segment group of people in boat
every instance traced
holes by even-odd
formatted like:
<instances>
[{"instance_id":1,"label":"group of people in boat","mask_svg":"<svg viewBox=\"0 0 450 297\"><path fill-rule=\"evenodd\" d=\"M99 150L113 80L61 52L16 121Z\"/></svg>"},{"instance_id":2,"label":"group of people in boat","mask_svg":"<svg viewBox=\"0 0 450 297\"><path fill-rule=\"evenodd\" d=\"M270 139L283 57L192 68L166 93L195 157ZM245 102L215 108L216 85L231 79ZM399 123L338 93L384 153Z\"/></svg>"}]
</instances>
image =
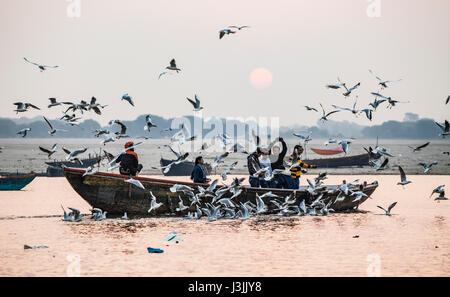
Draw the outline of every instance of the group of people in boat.
<instances>
[{"instance_id":1,"label":"group of people in boat","mask_svg":"<svg viewBox=\"0 0 450 297\"><path fill-rule=\"evenodd\" d=\"M285 170L284 160L287 152L287 146L283 138L279 137L265 149L259 147L247 157L247 164L249 175L249 182L252 187L292 189L298 189L300 176L304 173L306 168L317 168L317 166L305 164L300 158L303 152L303 148L300 144L295 146L293 152L288 159L291 164L299 163L298 166L291 166L290 172L290 176L285 174L278 174L274 175L273 179L265 180L266 174L271 175L273 170ZM134 151L133 142L128 142L125 144L126 152L120 155L116 162L120 164L120 174L135 176L141 171L143 167L138 160L138 156ZM211 180L207 176L207 172L204 166L204 159L199 155L195 160L194 167L190 178L196 183L207 183ZM264 171L260 169L268 168Z\"/></svg>"}]
</instances>

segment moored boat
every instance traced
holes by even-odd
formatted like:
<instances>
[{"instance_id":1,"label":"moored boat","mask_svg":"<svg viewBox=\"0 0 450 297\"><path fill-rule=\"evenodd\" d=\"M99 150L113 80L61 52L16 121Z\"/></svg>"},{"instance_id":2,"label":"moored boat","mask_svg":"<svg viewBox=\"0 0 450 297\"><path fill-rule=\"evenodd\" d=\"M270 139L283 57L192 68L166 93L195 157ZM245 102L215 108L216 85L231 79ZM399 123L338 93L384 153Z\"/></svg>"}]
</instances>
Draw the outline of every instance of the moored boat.
<instances>
[{"instance_id":1,"label":"moored boat","mask_svg":"<svg viewBox=\"0 0 450 297\"><path fill-rule=\"evenodd\" d=\"M361 167L365 166L369 166L369 155L366 153L363 154L332 158L305 159L304 162L309 165L315 165L321 168L329 168L348 167L357 166Z\"/></svg>"},{"instance_id":2,"label":"moored boat","mask_svg":"<svg viewBox=\"0 0 450 297\"><path fill-rule=\"evenodd\" d=\"M8 176L1 176L0 179L0 190L7 191L17 190L21 190L23 188L33 181L36 176L35 174L27 174L29 175Z\"/></svg>"},{"instance_id":3,"label":"moored boat","mask_svg":"<svg viewBox=\"0 0 450 297\"><path fill-rule=\"evenodd\" d=\"M184 161L177 164L175 164L171 165L170 169L167 173L166 171L165 173L163 169L161 169L162 173L166 176L190 176L192 171L194 167L194 163L190 161ZM165 167L176 160L172 160L161 158L160 161L161 167ZM206 175L210 173L212 169L210 164L206 163L204 167L206 171Z\"/></svg>"},{"instance_id":4,"label":"moored boat","mask_svg":"<svg viewBox=\"0 0 450 297\"><path fill-rule=\"evenodd\" d=\"M95 173L97 174L83 176L84 170L69 168L64 168L64 175L76 192L93 207L97 207L111 214L119 215L125 213L136 215L149 215L148 211L150 207L151 199L150 190L156 198L158 203L163 205L150 214L155 215L183 216L189 211L195 211L195 205L192 206L187 195L178 192L172 193L169 189L176 184L191 186L196 194L198 191L198 186L206 187L206 184L199 184L144 177L135 177L145 188L145 190L125 182L130 176L100 172ZM241 194L233 200L235 203L240 202L244 203L248 201L256 204L256 194L261 195L269 191L283 198L289 195L293 195L297 201L297 206L303 199L309 204L313 198L304 186L297 190L283 189L272 189L254 188L247 186L243 186ZM348 196L341 201L337 201L333 203L332 208L336 211L345 211L355 209L368 198L364 196L360 201L354 202L354 197ZM331 194L338 186L327 186L322 200L326 203L338 196L338 190ZM378 185L376 181L370 184L363 183L362 190L367 196L369 196L374 192ZM183 201L184 205L191 205L188 210L181 212L176 211L180 197ZM269 201L274 198L265 197L264 201L267 205L269 209L268 213L275 211L275 205ZM211 202L212 197L206 197L202 199L202 205L206 202ZM232 193L227 193L222 197L230 197Z\"/></svg>"},{"instance_id":5,"label":"moored boat","mask_svg":"<svg viewBox=\"0 0 450 297\"><path fill-rule=\"evenodd\" d=\"M311 150L317 154L322 155L333 155L340 154L344 152L342 148L340 147L336 147L338 148L326 149L321 149L311 148Z\"/></svg>"}]
</instances>

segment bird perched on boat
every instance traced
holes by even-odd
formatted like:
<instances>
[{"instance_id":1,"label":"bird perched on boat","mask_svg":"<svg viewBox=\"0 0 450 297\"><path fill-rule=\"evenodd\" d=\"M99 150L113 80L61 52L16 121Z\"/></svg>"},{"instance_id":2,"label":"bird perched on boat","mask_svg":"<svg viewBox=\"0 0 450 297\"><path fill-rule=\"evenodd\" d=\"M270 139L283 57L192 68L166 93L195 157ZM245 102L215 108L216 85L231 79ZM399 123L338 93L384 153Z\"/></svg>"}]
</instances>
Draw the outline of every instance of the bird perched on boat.
<instances>
[{"instance_id":1,"label":"bird perched on boat","mask_svg":"<svg viewBox=\"0 0 450 297\"><path fill-rule=\"evenodd\" d=\"M54 66L42 65L31 61L24 57L24 59L25 61L38 67L41 72L45 71L48 68L56 68L59 66Z\"/></svg>"},{"instance_id":2,"label":"bird perched on boat","mask_svg":"<svg viewBox=\"0 0 450 297\"><path fill-rule=\"evenodd\" d=\"M193 105L194 109L194 111L199 111L203 109L204 108L200 105L200 101L197 95L194 95L195 101L187 97L186 99Z\"/></svg>"},{"instance_id":3,"label":"bird perched on boat","mask_svg":"<svg viewBox=\"0 0 450 297\"><path fill-rule=\"evenodd\" d=\"M402 81L402 79L392 81L386 80L382 80L379 76L375 75L375 73L371 70L369 68L369 72L379 81L378 84L383 88L387 88L390 83Z\"/></svg>"},{"instance_id":4,"label":"bird perched on boat","mask_svg":"<svg viewBox=\"0 0 450 297\"><path fill-rule=\"evenodd\" d=\"M61 102L57 102L56 99L57 98L49 98L50 102L49 106L48 104L48 108L49 108L63 104Z\"/></svg>"},{"instance_id":5,"label":"bird perched on boat","mask_svg":"<svg viewBox=\"0 0 450 297\"><path fill-rule=\"evenodd\" d=\"M430 143L431 142L428 142L424 144L416 147L409 146L407 146L413 150L413 152L415 152L419 151L423 148L427 147Z\"/></svg>"},{"instance_id":6,"label":"bird perched on boat","mask_svg":"<svg viewBox=\"0 0 450 297\"><path fill-rule=\"evenodd\" d=\"M130 97L128 93L127 93L125 94L121 97L121 100L124 100L128 102L133 106L134 106L134 103L131 96Z\"/></svg>"},{"instance_id":7,"label":"bird perched on boat","mask_svg":"<svg viewBox=\"0 0 450 297\"><path fill-rule=\"evenodd\" d=\"M157 127L157 125L154 125L150 116L151 115L147 115L146 118L146 125L144 126L144 130L148 131L149 132L152 127Z\"/></svg>"},{"instance_id":8,"label":"bird perched on boat","mask_svg":"<svg viewBox=\"0 0 450 297\"><path fill-rule=\"evenodd\" d=\"M50 150L42 147L40 146L39 145L39 149L45 153L49 154L48 155L49 160L51 156L52 155L56 152L57 144L54 144Z\"/></svg>"},{"instance_id":9,"label":"bird perched on boat","mask_svg":"<svg viewBox=\"0 0 450 297\"><path fill-rule=\"evenodd\" d=\"M15 108L14 112L15 110L17 115L20 112L26 112L30 107L35 109L40 110L40 108L30 103L17 102L13 104L16 105L16 110Z\"/></svg>"},{"instance_id":10,"label":"bird perched on boat","mask_svg":"<svg viewBox=\"0 0 450 297\"><path fill-rule=\"evenodd\" d=\"M66 159L66 160L71 161L75 159L75 157L87 151L87 148L79 149L76 150L72 152L67 149L63 147L62 150L67 154Z\"/></svg>"},{"instance_id":11,"label":"bird perched on boat","mask_svg":"<svg viewBox=\"0 0 450 297\"><path fill-rule=\"evenodd\" d=\"M173 59L170 61L170 65L166 67L166 69L176 71L177 73L182 70L177 67L175 59Z\"/></svg>"},{"instance_id":12,"label":"bird perched on boat","mask_svg":"<svg viewBox=\"0 0 450 297\"><path fill-rule=\"evenodd\" d=\"M26 128L24 129L23 129L18 132L16 133L23 136L21 137L26 137L28 132L31 131L31 128Z\"/></svg>"},{"instance_id":13,"label":"bird perched on boat","mask_svg":"<svg viewBox=\"0 0 450 297\"><path fill-rule=\"evenodd\" d=\"M398 202L395 202L393 203L389 206L387 210L380 206L376 206L379 208L383 210L387 216L390 216L391 214L390 212L397 203Z\"/></svg>"},{"instance_id":14,"label":"bird perched on boat","mask_svg":"<svg viewBox=\"0 0 450 297\"><path fill-rule=\"evenodd\" d=\"M436 162L428 163L422 162L418 164L422 166L423 166L424 172L424 173L428 173L431 170L432 166L436 165L439 163L435 161Z\"/></svg>"},{"instance_id":15,"label":"bird perched on boat","mask_svg":"<svg viewBox=\"0 0 450 297\"><path fill-rule=\"evenodd\" d=\"M237 32L230 30L232 29L223 29L219 31L219 39L222 39L224 35L227 35L236 33Z\"/></svg>"},{"instance_id":16,"label":"bird perched on boat","mask_svg":"<svg viewBox=\"0 0 450 297\"><path fill-rule=\"evenodd\" d=\"M442 138L446 138L444 137L450 135L450 125L448 121L446 119L443 125L442 123L435 122L438 127L442 130L442 133L438 135L442 136Z\"/></svg>"},{"instance_id":17,"label":"bird perched on boat","mask_svg":"<svg viewBox=\"0 0 450 297\"><path fill-rule=\"evenodd\" d=\"M326 113L321 103L320 104L320 105L322 109L323 114L321 118L318 120L326 121L328 120L328 116L337 112L339 112L339 110L335 110L328 113Z\"/></svg>"},{"instance_id":18,"label":"bird perched on boat","mask_svg":"<svg viewBox=\"0 0 450 297\"><path fill-rule=\"evenodd\" d=\"M431 198L433 194L437 193L438 194L442 193L443 189L444 186L445 188L445 185L441 185L439 186L434 189L433 190L430 196L430 198Z\"/></svg>"},{"instance_id":19,"label":"bird perched on boat","mask_svg":"<svg viewBox=\"0 0 450 297\"><path fill-rule=\"evenodd\" d=\"M406 177L406 175L404 171L401 166L398 166L400 174L401 180L401 181L397 183L397 185L401 185L404 186L411 183L411 181L408 181Z\"/></svg>"}]
</instances>

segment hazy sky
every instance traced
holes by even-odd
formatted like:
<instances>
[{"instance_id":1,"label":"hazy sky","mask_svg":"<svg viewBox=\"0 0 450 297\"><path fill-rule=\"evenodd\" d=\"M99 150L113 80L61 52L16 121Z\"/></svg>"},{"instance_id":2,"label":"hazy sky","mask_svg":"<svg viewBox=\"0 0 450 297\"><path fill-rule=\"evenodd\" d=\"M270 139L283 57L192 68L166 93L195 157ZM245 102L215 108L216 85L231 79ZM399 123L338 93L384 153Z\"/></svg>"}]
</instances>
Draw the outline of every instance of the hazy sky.
<instances>
[{"instance_id":1,"label":"hazy sky","mask_svg":"<svg viewBox=\"0 0 450 297\"><path fill-rule=\"evenodd\" d=\"M60 100L81 100L96 96L101 103L109 104L102 117L92 113L86 116L104 123L111 119L134 120L139 114L150 113L171 117L192 114L192 108L185 98L198 94L205 108L204 115L222 117L278 116L282 125L306 124L315 125L318 114L304 110L303 105L318 106L319 100L329 110L332 104L352 107L355 98L345 99L340 92L324 88L327 83L335 83L338 76L350 86L361 80L362 86L354 93L359 95L359 106L368 104L373 98L368 93L378 90L375 79L367 71L371 68L384 79L404 79L382 93L412 103L400 105L391 110L381 107L374 116L373 123L380 123L389 119L402 120L405 112L411 112L441 121L450 116L450 104L444 107L444 100L450 93L450 0L381 0L380 17L369 17L366 10L370 2L366 0L265 1L261 0L218 1L214 0L132 0L81 0L81 17L71 19L67 14L68 0L0 0L0 66L0 117L15 117L13 102L26 101L44 108L48 103L48 97L56 97ZM259 67L267 68L273 75L272 86L262 89L255 88L249 81L250 71ZM175 58L183 72L157 79L171 58ZM230 25L248 25L252 27L219 40L218 31ZM33 117L42 113L52 118L62 115L60 107L28 112L19 116ZM23 57L48 65L60 65L59 69L42 72L24 61ZM341 112L332 119L353 120L361 124L370 124L364 116L357 118L346 112ZM136 108L132 107L120 98L126 91L135 99Z\"/></svg>"}]
</instances>

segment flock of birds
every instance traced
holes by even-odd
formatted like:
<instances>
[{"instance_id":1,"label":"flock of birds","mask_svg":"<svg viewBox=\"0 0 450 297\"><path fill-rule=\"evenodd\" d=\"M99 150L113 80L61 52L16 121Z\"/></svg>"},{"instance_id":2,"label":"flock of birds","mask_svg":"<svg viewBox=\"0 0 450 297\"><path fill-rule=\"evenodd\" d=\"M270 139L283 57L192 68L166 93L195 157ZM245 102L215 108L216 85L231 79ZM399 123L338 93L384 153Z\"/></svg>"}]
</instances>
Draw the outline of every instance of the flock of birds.
<instances>
[{"instance_id":1,"label":"flock of birds","mask_svg":"<svg viewBox=\"0 0 450 297\"><path fill-rule=\"evenodd\" d=\"M206 189L198 187L198 194L194 194L194 189L183 185L176 185L171 188L171 192L182 192L188 196L192 205L196 203L196 212L187 214L186 218L200 218L204 213L211 221L221 218L234 218L239 217L246 219L255 214L260 214L268 211L267 203L274 204L279 215L293 214L304 215L328 214L332 209L333 204L342 200L349 196L354 196L356 202L365 196L360 185L344 182L335 189L330 189L322 185L322 180L326 177L326 173L319 175L314 184L308 179L308 193L319 196L310 205L306 205L303 199L299 205L294 205L296 199L290 196L283 199L269 192L261 196L256 195L256 205L248 201L244 203L233 202L233 198L238 197L242 191L242 180L236 179L228 186L221 187L216 190L217 179ZM371 121L378 107L383 103L387 102L387 108L391 109L400 103L409 103L409 101L399 101L380 93L392 84L402 80L383 80L371 70L368 71L376 78L380 90L371 93L374 98L367 108L357 109L358 98L357 94L352 107L344 107L333 105L334 110L326 111L321 103L319 103L322 112L319 121L327 121L330 116L339 112L349 112L356 116L362 113ZM93 96L89 102L82 99L80 103L72 102L58 102L56 98L49 98L50 103L47 108L52 108L56 106L67 106L60 120L71 126L78 126L81 117L77 116L76 111L81 113L93 111L100 116L107 105L101 105ZM159 168L168 172L174 164L187 160L189 153L176 152L173 148L174 143L182 144L187 141L194 141L196 136L190 136L184 125L171 137L171 144L167 145L176 157L169 165ZM93 132L95 137L103 136L102 145L128 137L126 124L117 119L109 122L110 126L116 125L120 126L120 131L112 133L107 129L99 129ZM395 157L385 148L378 146L374 149L365 148L371 158L369 162L377 171L384 170L389 162L389 157ZM349 98L361 85L361 81L349 87L338 78L337 83L327 85L327 89L338 90L343 90L342 96ZM217 167L231 153L247 153L242 145L234 142L229 150L215 158L212 167ZM270 174L264 167L257 174L264 172L266 180L272 180L276 174L289 174L289 169L298 166L297 162L285 163L287 170L275 170ZM67 161L81 162L78 156L87 151L87 147L71 151L63 147ZM14 111L18 114L33 109L41 110L35 105L28 102L16 102ZM340 145L346 155L354 138L347 139L329 139L325 144L335 143ZM164 70L159 74L158 79L165 75L177 73L181 71L174 58ZM250 26L231 26L219 31L219 39L242 30ZM71 212L67 214L64 209L64 221L80 221L82 216L78 210L70 208ZM118 167L115 161L125 150L115 156L103 150L104 154L102 159L107 159L110 165L108 171ZM198 96L194 93L194 99L186 98L196 111L201 111L203 107ZM450 134L449 121L443 123L435 122L442 131L440 135L444 138ZM402 167L398 166L400 177L398 184L404 186L410 183ZM102 220L106 218L106 213L98 209L92 209L92 216L94 220ZM44 115L43 118L49 128L48 132L52 137L58 132L65 132L54 128L53 124ZM144 131L150 132L151 128L158 127L147 114L144 126ZM46 70L59 67L39 64L24 58L26 62L36 66L42 72ZM237 161L225 168L221 175L223 181L227 180L227 175L237 166ZM49 158L57 151L57 143L50 148L38 147L41 151L47 154ZM432 195L438 192L439 196L434 200L446 200L443 185L433 190ZM156 202L156 198L150 191L151 201L149 213L162 205ZM225 134L217 136L225 148L230 144L230 137ZM438 162L420 163L425 173L429 172ZM128 102L133 108L135 104L132 97L126 92L119 100ZM213 197L212 201L206 204L207 208L199 208L200 202L203 197ZM312 140L311 134L306 136L294 132L294 136L298 137L306 143ZM126 182L134 185L145 190L140 181L131 177ZM24 138L31 132L31 128L26 128L16 133ZM83 176L94 174L99 170L88 166ZM335 200L330 200L323 194L334 194L333 190L339 192ZM183 211L188 208L180 197L179 211ZM430 142L412 149L415 153L428 146ZM317 108L305 105L307 111L319 112ZM226 191L233 194L231 198L221 198ZM386 210L380 206L389 216L395 202ZM255 141L258 146L261 139L252 132ZM207 150L208 144L204 143L200 151ZM377 160L383 155L385 159L378 164ZM450 102L450 94L445 101L445 105ZM270 202L264 202L262 198L270 198ZM161 132L170 132L173 128L169 128ZM148 135L139 138L149 139ZM126 212L123 218L127 219ZM139 142L134 147L143 143Z\"/></svg>"}]
</instances>

